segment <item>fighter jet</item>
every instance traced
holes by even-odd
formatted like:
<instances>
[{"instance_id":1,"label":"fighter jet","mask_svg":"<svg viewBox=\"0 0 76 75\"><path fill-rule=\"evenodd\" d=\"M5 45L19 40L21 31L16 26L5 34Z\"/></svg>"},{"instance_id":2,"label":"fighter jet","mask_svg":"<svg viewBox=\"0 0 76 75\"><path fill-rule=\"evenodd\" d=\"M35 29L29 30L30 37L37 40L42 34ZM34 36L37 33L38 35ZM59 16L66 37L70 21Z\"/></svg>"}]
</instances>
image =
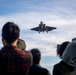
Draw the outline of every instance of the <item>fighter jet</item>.
<instances>
[{"instance_id":1,"label":"fighter jet","mask_svg":"<svg viewBox=\"0 0 76 75\"><path fill-rule=\"evenodd\" d=\"M33 28L30 30L38 31L39 33L42 32L46 31L48 34L48 31L51 31L58 28L54 27L47 26L41 21L38 27Z\"/></svg>"}]
</instances>

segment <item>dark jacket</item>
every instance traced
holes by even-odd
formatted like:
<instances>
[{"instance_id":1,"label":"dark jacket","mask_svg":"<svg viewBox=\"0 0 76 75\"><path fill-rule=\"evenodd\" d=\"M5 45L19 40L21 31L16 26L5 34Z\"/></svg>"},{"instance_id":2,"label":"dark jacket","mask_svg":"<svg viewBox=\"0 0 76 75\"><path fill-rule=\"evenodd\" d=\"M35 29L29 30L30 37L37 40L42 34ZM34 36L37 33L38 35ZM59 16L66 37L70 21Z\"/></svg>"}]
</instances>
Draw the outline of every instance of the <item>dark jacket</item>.
<instances>
[{"instance_id":1,"label":"dark jacket","mask_svg":"<svg viewBox=\"0 0 76 75\"><path fill-rule=\"evenodd\" d=\"M49 71L45 68L44 68L39 65L34 65L30 68L29 75L51 75Z\"/></svg>"},{"instance_id":2,"label":"dark jacket","mask_svg":"<svg viewBox=\"0 0 76 75\"><path fill-rule=\"evenodd\" d=\"M54 65L53 70L53 75L74 75L74 68L75 70L74 66L66 64L66 63L62 61L61 60L58 64Z\"/></svg>"}]
</instances>

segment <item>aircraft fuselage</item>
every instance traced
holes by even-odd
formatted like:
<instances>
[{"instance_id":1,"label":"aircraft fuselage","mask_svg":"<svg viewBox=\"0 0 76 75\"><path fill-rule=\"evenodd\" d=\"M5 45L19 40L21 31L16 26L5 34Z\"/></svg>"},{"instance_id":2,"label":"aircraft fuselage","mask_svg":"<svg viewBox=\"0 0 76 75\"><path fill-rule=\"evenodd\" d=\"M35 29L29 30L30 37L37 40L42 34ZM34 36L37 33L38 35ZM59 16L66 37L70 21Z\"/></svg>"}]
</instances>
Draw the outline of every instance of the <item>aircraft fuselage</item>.
<instances>
[{"instance_id":1,"label":"aircraft fuselage","mask_svg":"<svg viewBox=\"0 0 76 75\"><path fill-rule=\"evenodd\" d=\"M56 29L56 27L53 27L47 26L41 21L38 27L33 28L30 30L34 30L40 32L38 33L46 31L48 34L48 31L50 31L54 29Z\"/></svg>"},{"instance_id":2,"label":"aircraft fuselage","mask_svg":"<svg viewBox=\"0 0 76 75\"><path fill-rule=\"evenodd\" d=\"M45 29L47 29L45 24L39 24L39 29L42 33L43 30L43 32L47 30Z\"/></svg>"}]
</instances>

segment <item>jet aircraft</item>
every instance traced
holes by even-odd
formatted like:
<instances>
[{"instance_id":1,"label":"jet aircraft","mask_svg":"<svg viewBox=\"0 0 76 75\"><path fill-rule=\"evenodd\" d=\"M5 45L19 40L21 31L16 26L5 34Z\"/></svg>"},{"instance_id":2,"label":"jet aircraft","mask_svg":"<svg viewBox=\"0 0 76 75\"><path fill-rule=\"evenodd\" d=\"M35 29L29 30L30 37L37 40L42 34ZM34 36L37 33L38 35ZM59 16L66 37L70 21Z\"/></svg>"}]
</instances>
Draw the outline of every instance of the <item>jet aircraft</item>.
<instances>
[{"instance_id":1,"label":"jet aircraft","mask_svg":"<svg viewBox=\"0 0 76 75\"><path fill-rule=\"evenodd\" d=\"M41 21L38 27L33 28L30 30L38 31L39 33L42 32L46 31L48 34L48 31L51 31L58 28L54 27L47 26Z\"/></svg>"}]
</instances>

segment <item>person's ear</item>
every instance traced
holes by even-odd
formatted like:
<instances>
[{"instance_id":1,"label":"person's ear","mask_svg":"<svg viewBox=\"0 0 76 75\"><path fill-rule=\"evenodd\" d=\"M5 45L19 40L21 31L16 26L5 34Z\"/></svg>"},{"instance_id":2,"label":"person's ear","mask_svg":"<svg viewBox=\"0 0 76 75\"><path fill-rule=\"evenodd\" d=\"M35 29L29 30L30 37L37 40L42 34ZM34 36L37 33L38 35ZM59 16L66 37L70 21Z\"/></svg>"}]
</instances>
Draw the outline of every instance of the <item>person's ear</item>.
<instances>
[{"instance_id":1,"label":"person's ear","mask_svg":"<svg viewBox=\"0 0 76 75\"><path fill-rule=\"evenodd\" d=\"M4 37L3 39L2 37L2 42L5 47L6 44Z\"/></svg>"}]
</instances>

